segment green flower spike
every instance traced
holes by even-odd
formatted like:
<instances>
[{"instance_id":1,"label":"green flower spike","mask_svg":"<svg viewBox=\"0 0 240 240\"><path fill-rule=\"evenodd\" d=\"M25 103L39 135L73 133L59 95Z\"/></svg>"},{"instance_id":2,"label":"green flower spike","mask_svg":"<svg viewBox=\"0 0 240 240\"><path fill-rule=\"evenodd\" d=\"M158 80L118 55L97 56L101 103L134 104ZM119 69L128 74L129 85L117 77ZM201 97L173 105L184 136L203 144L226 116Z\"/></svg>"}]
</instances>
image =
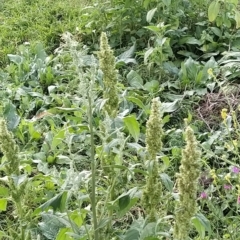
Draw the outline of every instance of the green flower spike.
<instances>
[{"instance_id":1,"label":"green flower spike","mask_svg":"<svg viewBox=\"0 0 240 240\"><path fill-rule=\"evenodd\" d=\"M176 206L175 215L174 240L184 240L188 239L188 236L191 225L190 224L191 219L195 214L197 210L197 195L198 181L201 171L201 163L200 159L201 153L197 147L197 142L193 131L191 127L187 127L185 132L186 136L186 147L182 151L182 157L180 169L180 173L177 174L177 183L179 194L179 201Z\"/></svg>"},{"instance_id":2,"label":"green flower spike","mask_svg":"<svg viewBox=\"0 0 240 240\"><path fill-rule=\"evenodd\" d=\"M118 110L118 106L119 102L117 91L117 71L115 68L115 57L108 43L108 39L107 38L106 33L103 32L101 35L100 42L100 51L98 54L100 65L100 69L102 70L103 74L104 91L103 95L104 99L108 99L105 105L105 109L107 112L109 116L114 117L116 116Z\"/></svg>"}]
</instances>

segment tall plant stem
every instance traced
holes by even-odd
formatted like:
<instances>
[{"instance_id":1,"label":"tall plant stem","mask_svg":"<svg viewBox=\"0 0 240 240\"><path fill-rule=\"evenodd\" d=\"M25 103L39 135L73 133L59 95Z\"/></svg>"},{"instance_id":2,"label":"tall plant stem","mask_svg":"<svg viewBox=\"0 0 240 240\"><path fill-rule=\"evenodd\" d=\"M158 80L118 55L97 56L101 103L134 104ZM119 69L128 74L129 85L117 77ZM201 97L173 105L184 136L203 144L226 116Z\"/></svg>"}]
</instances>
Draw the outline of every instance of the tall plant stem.
<instances>
[{"instance_id":1,"label":"tall plant stem","mask_svg":"<svg viewBox=\"0 0 240 240\"><path fill-rule=\"evenodd\" d=\"M97 221L96 206L96 171L95 156L94 139L93 124L92 105L91 97L90 96L88 92L87 96L89 105L89 113L88 111L89 119L89 123L91 142L91 167L92 177L91 181L92 185L91 201L93 218L94 236L94 240L99 240Z\"/></svg>"}]
</instances>

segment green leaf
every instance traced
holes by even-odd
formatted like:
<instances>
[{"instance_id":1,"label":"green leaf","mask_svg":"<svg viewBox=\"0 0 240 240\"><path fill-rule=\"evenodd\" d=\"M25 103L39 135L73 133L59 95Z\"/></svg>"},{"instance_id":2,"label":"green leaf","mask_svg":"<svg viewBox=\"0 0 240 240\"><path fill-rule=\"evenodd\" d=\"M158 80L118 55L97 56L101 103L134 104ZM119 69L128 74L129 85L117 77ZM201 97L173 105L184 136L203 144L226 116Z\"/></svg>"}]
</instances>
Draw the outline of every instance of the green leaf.
<instances>
[{"instance_id":1,"label":"green leaf","mask_svg":"<svg viewBox=\"0 0 240 240\"><path fill-rule=\"evenodd\" d=\"M191 220L193 224L198 232L201 238L204 238L205 236L205 232L207 231L210 236L212 232L211 229L211 225L209 221L203 214L199 213L195 215L192 219L193 220Z\"/></svg>"},{"instance_id":2,"label":"green leaf","mask_svg":"<svg viewBox=\"0 0 240 240\"><path fill-rule=\"evenodd\" d=\"M173 112L177 110L179 106L178 104L178 100L173 101L175 102L172 102L168 103L170 102L161 103L161 109L160 111L164 113L169 112L167 113Z\"/></svg>"},{"instance_id":3,"label":"green leaf","mask_svg":"<svg viewBox=\"0 0 240 240\"><path fill-rule=\"evenodd\" d=\"M237 27L237 30L240 26L240 12L236 10L235 13L236 29Z\"/></svg>"},{"instance_id":4,"label":"green leaf","mask_svg":"<svg viewBox=\"0 0 240 240\"><path fill-rule=\"evenodd\" d=\"M145 52L144 57L144 64L147 64L149 56L154 52L154 48L151 47Z\"/></svg>"},{"instance_id":5,"label":"green leaf","mask_svg":"<svg viewBox=\"0 0 240 240\"><path fill-rule=\"evenodd\" d=\"M9 189L5 187L1 186L0 187L0 197L8 197L9 195Z\"/></svg>"},{"instance_id":6,"label":"green leaf","mask_svg":"<svg viewBox=\"0 0 240 240\"><path fill-rule=\"evenodd\" d=\"M71 232L71 228L64 228L60 229L60 230L56 238L56 240L72 240L72 237L71 237L65 233Z\"/></svg>"},{"instance_id":7,"label":"green leaf","mask_svg":"<svg viewBox=\"0 0 240 240\"><path fill-rule=\"evenodd\" d=\"M160 174L161 179L164 185L167 189L168 191L172 192L173 188L173 184L174 185L170 178L166 173L161 173L163 174Z\"/></svg>"},{"instance_id":8,"label":"green leaf","mask_svg":"<svg viewBox=\"0 0 240 240\"><path fill-rule=\"evenodd\" d=\"M151 222L153 223L148 223L144 228L141 233L140 240L150 239L148 238L150 237L154 237L156 234L155 230L156 228L156 223L154 222L155 223ZM155 237L154 240L156 239Z\"/></svg>"},{"instance_id":9,"label":"green leaf","mask_svg":"<svg viewBox=\"0 0 240 240\"><path fill-rule=\"evenodd\" d=\"M18 65L22 64L23 60L23 57L22 57L18 55L15 55L10 54L6 55L8 56L10 61Z\"/></svg>"},{"instance_id":10,"label":"green leaf","mask_svg":"<svg viewBox=\"0 0 240 240\"><path fill-rule=\"evenodd\" d=\"M120 60L124 61L132 57L136 49L136 43L134 43L133 46L132 46L126 51L125 52L118 56L119 62Z\"/></svg>"},{"instance_id":11,"label":"green leaf","mask_svg":"<svg viewBox=\"0 0 240 240\"><path fill-rule=\"evenodd\" d=\"M178 43L181 44L186 44L184 43L196 45L201 45L201 41L200 41L193 37L183 37L183 39L182 37Z\"/></svg>"},{"instance_id":12,"label":"green leaf","mask_svg":"<svg viewBox=\"0 0 240 240\"><path fill-rule=\"evenodd\" d=\"M120 211L124 210L129 204L130 202L130 196L128 195L126 195L124 196L119 199L118 198L118 203Z\"/></svg>"},{"instance_id":13,"label":"green leaf","mask_svg":"<svg viewBox=\"0 0 240 240\"><path fill-rule=\"evenodd\" d=\"M212 4L209 5L208 12L208 18L210 22L213 22L217 17L220 11L220 5L219 0L216 0L210 3Z\"/></svg>"},{"instance_id":14,"label":"green leaf","mask_svg":"<svg viewBox=\"0 0 240 240\"><path fill-rule=\"evenodd\" d=\"M130 96L131 97L127 97L127 100L136 104L137 106L141 108L146 112L147 111L145 106L142 101L138 98Z\"/></svg>"},{"instance_id":15,"label":"green leaf","mask_svg":"<svg viewBox=\"0 0 240 240\"><path fill-rule=\"evenodd\" d=\"M7 205L7 199L3 198L1 199L0 200L0 211L6 211Z\"/></svg>"},{"instance_id":16,"label":"green leaf","mask_svg":"<svg viewBox=\"0 0 240 240\"><path fill-rule=\"evenodd\" d=\"M133 115L129 116L128 116L123 119L124 123L127 128L129 132L135 140L137 142L139 138L140 132L140 127L138 121L137 121L135 116Z\"/></svg>"},{"instance_id":17,"label":"green leaf","mask_svg":"<svg viewBox=\"0 0 240 240\"><path fill-rule=\"evenodd\" d=\"M149 23L150 23L157 9L158 8L154 8L149 11L148 12L146 17L146 21Z\"/></svg>"},{"instance_id":18,"label":"green leaf","mask_svg":"<svg viewBox=\"0 0 240 240\"><path fill-rule=\"evenodd\" d=\"M28 174L23 174L21 175L20 175L16 176L18 175L13 175L12 178L14 183L16 187L20 187L22 184L26 182L28 178L27 175Z\"/></svg>"},{"instance_id":19,"label":"green leaf","mask_svg":"<svg viewBox=\"0 0 240 240\"><path fill-rule=\"evenodd\" d=\"M149 92L154 92L154 90L159 90L159 82L157 80L153 80L149 82L147 82L144 86L144 90L148 91Z\"/></svg>"},{"instance_id":20,"label":"green leaf","mask_svg":"<svg viewBox=\"0 0 240 240\"><path fill-rule=\"evenodd\" d=\"M63 129L64 130L60 130L54 137L52 141L51 147L53 151L59 144L60 144L62 143L64 138L65 138L65 130Z\"/></svg>"},{"instance_id":21,"label":"green leaf","mask_svg":"<svg viewBox=\"0 0 240 240\"><path fill-rule=\"evenodd\" d=\"M220 29L216 27L212 27L210 28L216 36L221 37L222 37L222 33Z\"/></svg>"},{"instance_id":22,"label":"green leaf","mask_svg":"<svg viewBox=\"0 0 240 240\"><path fill-rule=\"evenodd\" d=\"M10 103L10 102L6 104L4 110L3 115L5 118L6 119L9 130L11 130L15 129L18 125L20 121L20 118L18 114L17 113L15 105L11 104L13 103Z\"/></svg>"},{"instance_id":23,"label":"green leaf","mask_svg":"<svg viewBox=\"0 0 240 240\"><path fill-rule=\"evenodd\" d=\"M124 237L124 240L139 240L139 238L140 234L138 230L134 229L131 229L127 231Z\"/></svg>"},{"instance_id":24,"label":"green leaf","mask_svg":"<svg viewBox=\"0 0 240 240\"><path fill-rule=\"evenodd\" d=\"M65 210L67 197L67 191L63 191L65 192L62 192L57 195L40 206L39 209L41 209L41 211L45 211L46 210L50 207L52 207L54 211L60 210L62 212Z\"/></svg>"},{"instance_id":25,"label":"green leaf","mask_svg":"<svg viewBox=\"0 0 240 240\"><path fill-rule=\"evenodd\" d=\"M139 89L143 88L143 80L139 74L133 70L132 70L127 74L127 78L128 82L130 85L131 86L135 88Z\"/></svg>"}]
</instances>

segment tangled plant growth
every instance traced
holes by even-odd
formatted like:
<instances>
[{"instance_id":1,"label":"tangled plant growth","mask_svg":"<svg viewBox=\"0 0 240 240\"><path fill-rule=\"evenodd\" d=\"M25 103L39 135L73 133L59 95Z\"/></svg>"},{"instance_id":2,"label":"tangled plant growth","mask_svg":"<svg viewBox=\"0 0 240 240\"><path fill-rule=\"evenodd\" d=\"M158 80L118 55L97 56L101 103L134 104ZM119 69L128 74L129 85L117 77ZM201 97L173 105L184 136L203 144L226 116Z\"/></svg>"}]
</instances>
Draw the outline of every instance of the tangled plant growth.
<instances>
[{"instance_id":1,"label":"tangled plant growth","mask_svg":"<svg viewBox=\"0 0 240 240\"><path fill-rule=\"evenodd\" d=\"M83 3L76 1L30 1L20 0L16 2L10 0L1 4L0 19L4 19L1 29L0 72L1 85L0 92L1 102L0 141L1 145L0 186L0 239L47 239L51 240L94 239L148 240L165 239L181 240L186 239L238 239L240 193L239 114L238 91L239 65L239 6L237 0L225 1L197 1L193 0L175 1L94 1Z\"/></svg>"}]
</instances>

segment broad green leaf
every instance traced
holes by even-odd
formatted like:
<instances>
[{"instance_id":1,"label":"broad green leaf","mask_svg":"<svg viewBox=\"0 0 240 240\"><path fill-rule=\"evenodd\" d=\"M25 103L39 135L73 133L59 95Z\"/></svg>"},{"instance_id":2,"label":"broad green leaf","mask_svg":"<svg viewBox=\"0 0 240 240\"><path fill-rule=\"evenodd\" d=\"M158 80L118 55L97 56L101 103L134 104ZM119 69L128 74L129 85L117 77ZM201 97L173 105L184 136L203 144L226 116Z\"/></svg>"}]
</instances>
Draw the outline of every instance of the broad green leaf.
<instances>
[{"instance_id":1,"label":"broad green leaf","mask_svg":"<svg viewBox=\"0 0 240 240\"><path fill-rule=\"evenodd\" d=\"M208 11L208 18L210 22L213 22L217 17L220 11L220 5L219 0L215 0L214 2L213 0L209 6Z\"/></svg>"},{"instance_id":2,"label":"broad green leaf","mask_svg":"<svg viewBox=\"0 0 240 240\"><path fill-rule=\"evenodd\" d=\"M7 207L7 199L3 198L1 199L0 200L0 211L6 211Z\"/></svg>"},{"instance_id":3,"label":"broad green leaf","mask_svg":"<svg viewBox=\"0 0 240 240\"><path fill-rule=\"evenodd\" d=\"M149 23L150 23L157 9L158 8L154 8L149 11L148 12L146 17L146 21Z\"/></svg>"},{"instance_id":4,"label":"broad green leaf","mask_svg":"<svg viewBox=\"0 0 240 240\"><path fill-rule=\"evenodd\" d=\"M193 37L184 37L180 39L178 43L181 44L186 44L184 43L196 45L201 45L201 41L200 41Z\"/></svg>"},{"instance_id":5,"label":"broad green leaf","mask_svg":"<svg viewBox=\"0 0 240 240\"><path fill-rule=\"evenodd\" d=\"M72 240L74 239L67 234L65 233L71 232L71 228L61 228L56 238L56 240Z\"/></svg>"},{"instance_id":6,"label":"broad green leaf","mask_svg":"<svg viewBox=\"0 0 240 240\"><path fill-rule=\"evenodd\" d=\"M175 102L172 102L168 103L170 102L162 103L161 102L161 107L160 111L164 113L168 112L169 113L176 111L179 107L178 100L173 101Z\"/></svg>"},{"instance_id":7,"label":"broad green leaf","mask_svg":"<svg viewBox=\"0 0 240 240\"><path fill-rule=\"evenodd\" d=\"M18 175L13 175L12 178L14 183L16 187L20 187L22 184L26 182L28 178L27 175L28 174L23 174L21 175L20 175L16 176Z\"/></svg>"},{"instance_id":8,"label":"broad green leaf","mask_svg":"<svg viewBox=\"0 0 240 240\"><path fill-rule=\"evenodd\" d=\"M6 119L9 130L11 130L15 129L18 125L20 121L20 118L18 114L17 115L17 111L15 105L11 104L13 103L10 103L10 102L6 104L4 110L3 115L5 118Z\"/></svg>"},{"instance_id":9,"label":"broad green leaf","mask_svg":"<svg viewBox=\"0 0 240 240\"><path fill-rule=\"evenodd\" d=\"M119 60L124 60L128 59L132 57L135 51L136 47L136 43L134 43L133 46L132 46L126 51L120 55L118 57Z\"/></svg>"},{"instance_id":10,"label":"broad green leaf","mask_svg":"<svg viewBox=\"0 0 240 240\"><path fill-rule=\"evenodd\" d=\"M58 210L62 212L64 211L66 207L67 193L65 190L64 192L62 192L57 195L40 206L39 209L41 209L41 211L45 211L46 210L50 207L52 207L54 211L57 211Z\"/></svg>"},{"instance_id":11,"label":"broad green leaf","mask_svg":"<svg viewBox=\"0 0 240 240\"><path fill-rule=\"evenodd\" d=\"M140 127L138 121L137 121L135 116L133 115L129 115L131 116L128 116L123 119L124 123L127 128L129 132L135 140L137 142L139 138L140 131Z\"/></svg>"},{"instance_id":12,"label":"broad green leaf","mask_svg":"<svg viewBox=\"0 0 240 240\"><path fill-rule=\"evenodd\" d=\"M235 13L236 29L237 27L237 30L240 26L240 12L236 10Z\"/></svg>"},{"instance_id":13,"label":"broad green leaf","mask_svg":"<svg viewBox=\"0 0 240 240\"><path fill-rule=\"evenodd\" d=\"M9 195L9 189L5 187L1 186L0 187L0 197L8 197Z\"/></svg>"},{"instance_id":14,"label":"broad green leaf","mask_svg":"<svg viewBox=\"0 0 240 240\"><path fill-rule=\"evenodd\" d=\"M155 233L156 227L156 223L154 222L150 223L148 223L144 228L141 233L140 240L150 239L148 238L151 237L152 237L156 235L156 231ZM155 237L154 240L156 239Z\"/></svg>"},{"instance_id":15,"label":"broad green leaf","mask_svg":"<svg viewBox=\"0 0 240 240\"><path fill-rule=\"evenodd\" d=\"M211 29L216 36L221 37L222 37L222 30L221 32L220 28L214 27L209 28Z\"/></svg>"},{"instance_id":16,"label":"broad green leaf","mask_svg":"<svg viewBox=\"0 0 240 240\"><path fill-rule=\"evenodd\" d=\"M10 61L18 65L20 65L23 61L23 57L22 57L18 55L9 54L6 56L8 56Z\"/></svg>"},{"instance_id":17,"label":"broad green leaf","mask_svg":"<svg viewBox=\"0 0 240 240\"><path fill-rule=\"evenodd\" d=\"M205 232L209 232L208 233L210 236L212 232L211 229L211 225L208 219L202 214L199 213L197 214L193 217L191 221L192 221L192 222L199 234L202 239L205 237Z\"/></svg>"},{"instance_id":18,"label":"broad green leaf","mask_svg":"<svg viewBox=\"0 0 240 240\"><path fill-rule=\"evenodd\" d=\"M81 227L86 216L86 212L84 211L78 212L80 211L75 210L75 211L70 214L69 213L69 218L77 225L75 226Z\"/></svg>"},{"instance_id":19,"label":"broad green leaf","mask_svg":"<svg viewBox=\"0 0 240 240\"><path fill-rule=\"evenodd\" d=\"M134 229L129 229L131 230L128 230L124 236L124 240L139 240L139 238L140 234L138 230Z\"/></svg>"},{"instance_id":20,"label":"broad green leaf","mask_svg":"<svg viewBox=\"0 0 240 240\"><path fill-rule=\"evenodd\" d=\"M129 204L130 202L130 196L128 195L126 195L124 196L119 199L118 198L118 203L120 211L124 210Z\"/></svg>"},{"instance_id":21,"label":"broad green leaf","mask_svg":"<svg viewBox=\"0 0 240 240\"><path fill-rule=\"evenodd\" d=\"M127 206L124 207L126 208L124 208L118 212L118 216L121 218L122 217L128 212L129 212L129 211L139 200L139 198L131 198Z\"/></svg>"},{"instance_id":22,"label":"broad green leaf","mask_svg":"<svg viewBox=\"0 0 240 240\"><path fill-rule=\"evenodd\" d=\"M158 90L159 88L159 82L157 80L153 80L149 82L147 82L144 86L144 90L148 91L149 92L154 92L154 90Z\"/></svg>"},{"instance_id":23,"label":"broad green leaf","mask_svg":"<svg viewBox=\"0 0 240 240\"><path fill-rule=\"evenodd\" d=\"M127 100L134 103L139 107L143 109L145 112L146 110L146 108L142 101L138 98L130 96L131 97L127 97Z\"/></svg>"},{"instance_id":24,"label":"broad green leaf","mask_svg":"<svg viewBox=\"0 0 240 240\"><path fill-rule=\"evenodd\" d=\"M161 173L160 176L162 181L164 185L167 189L168 191L172 192L173 188L173 184L174 185L172 181L169 176L165 173Z\"/></svg>"},{"instance_id":25,"label":"broad green leaf","mask_svg":"<svg viewBox=\"0 0 240 240\"><path fill-rule=\"evenodd\" d=\"M143 86L143 79L141 77L136 71L132 70L127 74L127 79L129 84L131 84L129 85L138 89L141 89Z\"/></svg>"},{"instance_id":26,"label":"broad green leaf","mask_svg":"<svg viewBox=\"0 0 240 240\"><path fill-rule=\"evenodd\" d=\"M47 57L47 55L45 51L44 47L42 43L38 43L35 47L36 57L42 60L43 62Z\"/></svg>"}]
</instances>

